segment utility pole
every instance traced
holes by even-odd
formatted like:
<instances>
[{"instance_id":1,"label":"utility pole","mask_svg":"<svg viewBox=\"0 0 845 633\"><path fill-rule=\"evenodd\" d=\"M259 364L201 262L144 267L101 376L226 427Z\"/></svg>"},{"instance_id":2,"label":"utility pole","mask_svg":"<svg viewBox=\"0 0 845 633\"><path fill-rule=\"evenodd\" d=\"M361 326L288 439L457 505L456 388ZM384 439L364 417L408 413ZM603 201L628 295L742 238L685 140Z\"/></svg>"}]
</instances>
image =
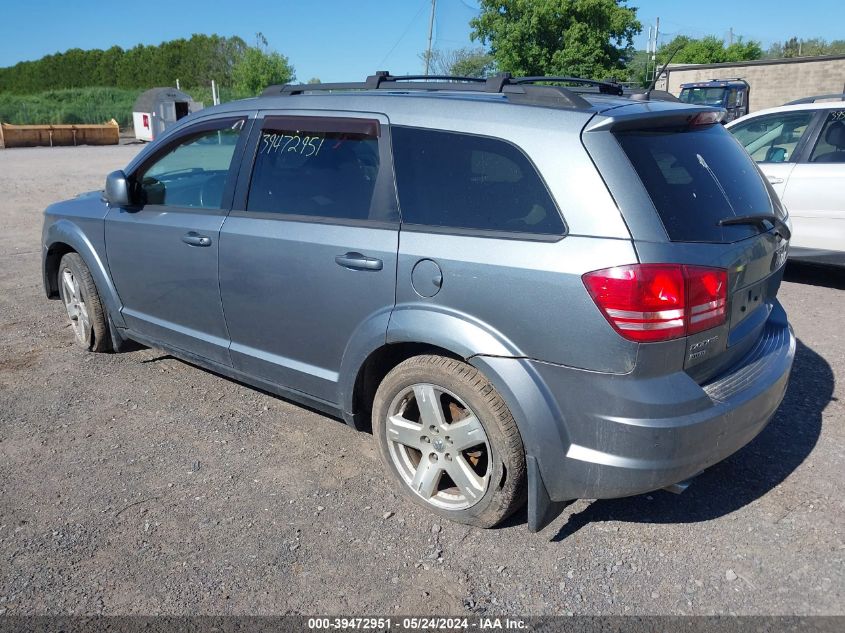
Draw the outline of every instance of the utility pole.
<instances>
[{"instance_id":1,"label":"utility pole","mask_svg":"<svg viewBox=\"0 0 845 633\"><path fill-rule=\"evenodd\" d=\"M654 74L653 80L657 78L657 74L659 66L656 59L656 52L658 43L659 33L659 17L657 17L656 20L654 42L654 46L655 56L654 54L655 59Z\"/></svg>"},{"instance_id":2,"label":"utility pole","mask_svg":"<svg viewBox=\"0 0 845 633\"><path fill-rule=\"evenodd\" d=\"M431 5L431 9L428 33L428 44L426 56L425 72L425 76L429 75L432 47L432 42L433 30L436 7L436 0L432 0Z\"/></svg>"},{"instance_id":3,"label":"utility pole","mask_svg":"<svg viewBox=\"0 0 845 633\"><path fill-rule=\"evenodd\" d=\"M733 44L734 36L732 27L730 27L729 30L729 46L731 46Z\"/></svg>"}]
</instances>

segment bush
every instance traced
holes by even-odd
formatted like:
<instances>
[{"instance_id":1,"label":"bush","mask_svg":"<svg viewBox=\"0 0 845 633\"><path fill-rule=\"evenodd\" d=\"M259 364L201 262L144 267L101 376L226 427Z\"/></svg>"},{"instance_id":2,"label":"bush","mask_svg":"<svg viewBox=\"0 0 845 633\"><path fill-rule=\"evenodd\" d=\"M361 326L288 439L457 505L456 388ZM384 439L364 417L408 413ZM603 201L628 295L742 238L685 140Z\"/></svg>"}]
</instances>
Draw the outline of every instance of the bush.
<instances>
[{"instance_id":1,"label":"bush","mask_svg":"<svg viewBox=\"0 0 845 633\"><path fill-rule=\"evenodd\" d=\"M122 128L131 126L133 103L141 91L137 90L110 88L80 88L76 89L52 90L36 94L20 95L5 93L0 94L0 121L15 124L105 123L114 117Z\"/></svg>"},{"instance_id":2,"label":"bush","mask_svg":"<svg viewBox=\"0 0 845 633\"><path fill-rule=\"evenodd\" d=\"M143 90L137 89L102 88L78 88L74 89L52 90L34 94L20 95L0 93L0 121L13 124L96 124L108 122L113 117L122 128L132 127L132 108L136 99ZM196 101L203 102L205 107L212 106L211 87L183 88ZM243 98L251 95L229 88L220 88L221 102Z\"/></svg>"}]
</instances>

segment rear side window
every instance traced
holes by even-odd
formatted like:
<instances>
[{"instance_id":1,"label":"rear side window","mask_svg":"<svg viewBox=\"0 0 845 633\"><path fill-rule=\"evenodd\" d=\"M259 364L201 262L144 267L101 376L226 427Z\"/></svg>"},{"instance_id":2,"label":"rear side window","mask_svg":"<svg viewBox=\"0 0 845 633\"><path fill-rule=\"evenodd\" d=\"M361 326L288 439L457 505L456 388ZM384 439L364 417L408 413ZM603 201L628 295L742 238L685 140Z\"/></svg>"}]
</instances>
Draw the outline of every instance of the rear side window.
<instances>
[{"instance_id":1,"label":"rear side window","mask_svg":"<svg viewBox=\"0 0 845 633\"><path fill-rule=\"evenodd\" d=\"M377 180L380 172L379 123L375 120L304 117L268 117L264 123L256 152L256 158L247 201L247 211L306 217L348 220L371 220L371 211L379 206L374 204Z\"/></svg>"},{"instance_id":2,"label":"rear side window","mask_svg":"<svg viewBox=\"0 0 845 633\"><path fill-rule=\"evenodd\" d=\"M829 113L808 162L819 163L845 163L845 110L836 110Z\"/></svg>"},{"instance_id":3,"label":"rear side window","mask_svg":"<svg viewBox=\"0 0 845 633\"><path fill-rule=\"evenodd\" d=\"M732 242L756 234L757 230L746 225L718 226L721 219L742 215L774 214L773 205L761 176L750 157L720 124L680 130L650 130L619 133L617 138L649 194L671 240L695 242Z\"/></svg>"},{"instance_id":4,"label":"rear side window","mask_svg":"<svg viewBox=\"0 0 845 633\"><path fill-rule=\"evenodd\" d=\"M559 213L538 173L524 154L514 146L501 140L465 134L394 126L392 130L393 152L402 223L424 226L489 231L558 235L564 234L564 226Z\"/></svg>"}]
</instances>

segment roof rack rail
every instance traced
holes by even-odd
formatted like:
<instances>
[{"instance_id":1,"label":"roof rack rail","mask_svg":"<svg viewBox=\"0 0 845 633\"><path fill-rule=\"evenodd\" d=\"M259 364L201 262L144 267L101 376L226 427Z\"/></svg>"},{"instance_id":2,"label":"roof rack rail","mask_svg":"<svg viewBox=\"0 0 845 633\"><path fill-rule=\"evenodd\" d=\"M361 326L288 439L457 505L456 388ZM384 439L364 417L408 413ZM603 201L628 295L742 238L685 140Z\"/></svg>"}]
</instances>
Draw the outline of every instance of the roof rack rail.
<instances>
[{"instance_id":1,"label":"roof rack rail","mask_svg":"<svg viewBox=\"0 0 845 633\"><path fill-rule=\"evenodd\" d=\"M565 82L595 85L604 93L603 86L607 86L608 94L622 94L622 88L612 83L577 78L543 77L514 78L508 73L503 73L487 78L452 76L443 75L433 76L418 75L392 76L386 71L378 71L363 82L271 85L263 91L262 96L291 96L317 92L368 90L430 91L447 91L507 94L512 101L526 104L570 107L584 109L591 107L590 103L576 93L561 86L545 85L530 85L539 82L561 83Z\"/></svg>"},{"instance_id":2,"label":"roof rack rail","mask_svg":"<svg viewBox=\"0 0 845 633\"><path fill-rule=\"evenodd\" d=\"M845 101L845 93L834 93L830 94L817 95L794 100L784 104L785 105L795 105L813 103L824 100L833 100L837 99Z\"/></svg>"},{"instance_id":3,"label":"roof rack rail","mask_svg":"<svg viewBox=\"0 0 845 633\"><path fill-rule=\"evenodd\" d=\"M600 93L622 96L624 91L622 86L616 82L604 81L564 76L531 76L529 77L521 77L512 79L511 82L518 85L526 84L545 83L563 83L578 84L598 87Z\"/></svg>"}]
</instances>

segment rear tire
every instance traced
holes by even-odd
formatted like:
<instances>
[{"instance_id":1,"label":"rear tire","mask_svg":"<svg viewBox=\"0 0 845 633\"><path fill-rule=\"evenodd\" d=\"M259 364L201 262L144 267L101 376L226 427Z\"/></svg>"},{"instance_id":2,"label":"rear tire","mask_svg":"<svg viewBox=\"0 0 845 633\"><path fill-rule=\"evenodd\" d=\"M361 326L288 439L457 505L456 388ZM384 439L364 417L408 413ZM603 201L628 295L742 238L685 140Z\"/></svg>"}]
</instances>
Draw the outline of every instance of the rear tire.
<instances>
[{"instance_id":1,"label":"rear tire","mask_svg":"<svg viewBox=\"0 0 845 633\"><path fill-rule=\"evenodd\" d=\"M80 256L76 253L66 253L60 261L57 283L59 291L78 344L91 352L107 352L112 350L106 313L89 270Z\"/></svg>"},{"instance_id":2,"label":"rear tire","mask_svg":"<svg viewBox=\"0 0 845 633\"><path fill-rule=\"evenodd\" d=\"M423 355L405 360L388 373L378 388L373 405L373 429L383 460L401 494L422 507L450 520L482 528L493 527L522 506L526 495L526 472L524 448L517 426L505 402L483 374L467 363L436 355Z\"/></svg>"}]
</instances>

